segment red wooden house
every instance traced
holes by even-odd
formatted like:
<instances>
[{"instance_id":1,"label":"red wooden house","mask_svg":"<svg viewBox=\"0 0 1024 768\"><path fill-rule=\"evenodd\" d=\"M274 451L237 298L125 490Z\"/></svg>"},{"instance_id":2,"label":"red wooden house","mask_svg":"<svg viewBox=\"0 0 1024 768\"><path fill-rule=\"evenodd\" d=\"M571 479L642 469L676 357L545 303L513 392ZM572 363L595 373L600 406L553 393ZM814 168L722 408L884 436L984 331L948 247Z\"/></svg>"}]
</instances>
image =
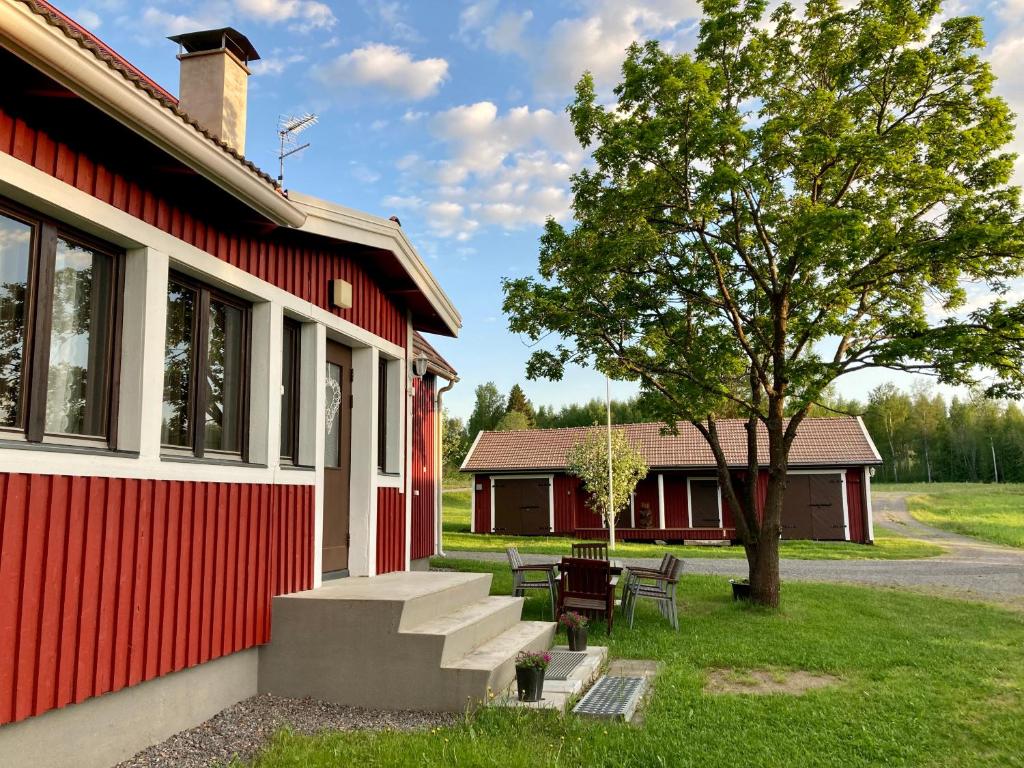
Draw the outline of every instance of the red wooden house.
<instances>
[{"instance_id":1,"label":"red wooden house","mask_svg":"<svg viewBox=\"0 0 1024 768\"><path fill-rule=\"evenodd\" d=\"M0 765L61 763L46 750L78 743L74 765L103 764L256 691L256 648L270 640L273 596L315 588L339 577L372 577L416 568L435 552L439 541L440 396L457 376L419 332L456 336L461 318L397 223L283 189L244 157L246 64L259 56L247 38L230 28L180 36L181 97L172 95L71 19L43 0L0 0L0 447Z\"/></svg>"},{"instance_id":2,"label":"red wooden house","mask_svg":"<svg viewBox=\"0 0 1024 768\"><path fill-rule=\"evenodd\" d=\"M523 535L567 535L590 539L608 536L600 518L587 507L587 495L578 478L567 473L566 454L593 428L578 428L479 433L461 469L473 475L472 532ZM870 481L872 466L882 462L860 418L810 418L801 423L791 450L789 475L782 520L783 538L838 540L870 543L873 539ZM702 435L690 424L680 422L676 435L663 435L660 423L616 425L644 455L650 472L638 485L627 509L618 516L616 536L623 540L699 541L736 539L734 517L719 488L714 458ZM747 465L745 421L734 419L717 422L722 445L734 473L741 478ZM759 462L766 462L767 435L762 435ZM767 474L759 478L762 497L767 485Z\"/></svg>"}]
</instances>

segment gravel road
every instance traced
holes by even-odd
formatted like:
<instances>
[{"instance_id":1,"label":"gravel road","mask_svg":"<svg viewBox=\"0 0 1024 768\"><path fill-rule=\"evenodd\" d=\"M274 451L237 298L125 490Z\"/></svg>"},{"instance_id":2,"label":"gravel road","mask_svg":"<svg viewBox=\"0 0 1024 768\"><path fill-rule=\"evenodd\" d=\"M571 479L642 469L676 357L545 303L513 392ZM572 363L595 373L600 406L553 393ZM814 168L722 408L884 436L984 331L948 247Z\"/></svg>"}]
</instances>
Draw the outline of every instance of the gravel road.
<instances>
[{"instance_id":1,"label":"gravel road","mask_svg":"<svg viewBox=\"0 0 1024 768\"><path fill-rule=\"evenodd\" d=\"M874 492L875 526L887 528L907 537L926 540L947 548L947 552L939 557L907 560L810 560L782 559L780 566L782 580L854 583L888 587L920 589L970 599L1001 603L1024 609L1024 551L993 544L931 527L915 521L907 511L904 494L892 492ZM745 559L684 558L684 572L739 577L747 576ZM452 557L493 561L506 561L503 552L449 552ZM658 565L658 559L626 558L624 564L650 567ZM552 559L550 555L524 555L526 562L546 562Z\"/></svg>"}]
</instances>

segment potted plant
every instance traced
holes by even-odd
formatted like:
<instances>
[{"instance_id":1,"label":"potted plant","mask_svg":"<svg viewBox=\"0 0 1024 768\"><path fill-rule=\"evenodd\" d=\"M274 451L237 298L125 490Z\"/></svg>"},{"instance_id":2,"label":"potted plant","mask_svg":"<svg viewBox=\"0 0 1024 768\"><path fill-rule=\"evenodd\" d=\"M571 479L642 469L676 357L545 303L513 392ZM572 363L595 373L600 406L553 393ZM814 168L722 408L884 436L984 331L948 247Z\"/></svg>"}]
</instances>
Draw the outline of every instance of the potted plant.
<instances>
[{"instance_id":1,"label":"potted plant","mask_svg":"<svg viewBox=\"0 0 1024 768\"><path fill-rule=\"evenodd\" d=\"M544 651L521 651L516 658L516 673L518 696L519 700L525 702L536 702L541 700L542 696L545 672L551 660L550 654Z\"/></svg>"},{"instance_id":2,"label":"potted plant","mask_svg":"<svg viewBox=\"0 0 1024 768\"><path fill-rule=\"evenodd\" d=\"M578 612L570 611L562 614L559 619L559 623L566 628L568 639L568 643L570 651L585 651L587 647L587 629L589 622L588 618Z\"/></svg>"},{"instance_id":3,"label":"potted plant","mask_svg":"<svg viewBox=\"0 0 1024 768\"><path fill-rule=\"evenodd\" d=\"M750 597L751 587L748 579L730 579L730 583L732 587L732 592L734 601L739 600L748 600Z\"/></svg>"}]
</instances>

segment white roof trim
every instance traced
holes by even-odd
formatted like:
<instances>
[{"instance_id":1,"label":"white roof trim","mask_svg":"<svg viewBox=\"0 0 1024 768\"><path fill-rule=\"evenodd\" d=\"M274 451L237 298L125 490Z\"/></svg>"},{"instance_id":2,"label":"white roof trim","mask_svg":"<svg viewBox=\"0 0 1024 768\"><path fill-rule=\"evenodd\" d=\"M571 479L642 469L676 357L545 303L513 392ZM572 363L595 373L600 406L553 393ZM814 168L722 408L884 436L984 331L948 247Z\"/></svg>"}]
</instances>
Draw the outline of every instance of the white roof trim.
<instances>
[{"instance_id":1,"label":"white roof trim","mask_svg":"<svg viewBox=\"0 0 1024 768\"><path fill-rule=\"evenodd\" d=\"M463 320L452 302L443 290L399 225L393 221L359 211L294 191L289 191L289 199L307 216L301 230L309 233L383 249L394 253L419 290L424 293L431 305L453 336L457 336Z\"/></svg>"},{"instance_id":2,"label":"white roof trim","mask_svg":"<svg viewBox=\"0 0 1024 768\"><path fill-rule=\"evenodd\" d=\"M884 463L884 462L873 440L863 421L862 417L858 415L856 418L859 425L869 446L874 454L879 463Z\"/></svg>"},{"instance_id":3,"label":"white roof trim","mask_svg":"<svg viewBox=\"0 0 1024 768\"><path fill-rule=\"evenodd\" d=\"M466 455L462 464L460 467L460 471L466 471L466 464L472 456L484 432L483 430L479 431ZM559 471L557 470L548 470L551 471ZM479 471L485 471L484 469Z\"/></svg>"}]
</instances>

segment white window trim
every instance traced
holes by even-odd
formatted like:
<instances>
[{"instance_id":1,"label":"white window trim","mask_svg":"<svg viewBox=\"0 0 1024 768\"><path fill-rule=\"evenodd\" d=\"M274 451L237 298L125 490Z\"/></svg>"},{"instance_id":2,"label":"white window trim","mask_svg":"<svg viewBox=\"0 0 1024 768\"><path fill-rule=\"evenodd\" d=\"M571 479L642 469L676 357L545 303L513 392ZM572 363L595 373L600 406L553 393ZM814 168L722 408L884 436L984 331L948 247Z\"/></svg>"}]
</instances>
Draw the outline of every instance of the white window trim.
<instances>
[{"instance_id":1,"label":"white window trim","mask_svg":"<svg viewBox=\"0 0 1024 768\"><path fill-rule=\"evenodd\" d=\"M851 541L850 532L849 515L847 493L846 469L825 469L821 470L807 469L802 470L787 470L787 475L820 475L837 474L841 476L842 496L844 528L844 541Z\"/></svg>"},{"instance_id":2,"label":"white window trim","mask_svg":"<svg viewBox=\"0 0 1024 768\"><path fill-rule=\"evenodd\" d=\"M658 473L658 515L659 529L665 530L666 526L665 501L664 478L664 473Z\"/></svg>"},{"instance_id":3,"label":"white window trim","mask_svg":"<svg viewBox=\"0 0 1024 768\"><path fill-rule=\"evenodd\" d=\"M864 481L863 479L864 500L866 512L868 542L873 544L875 539L874 535L873 512L871 490L871 479L872 467L866 466L862 468Z\"/></svg>"},{"instance_id":4,"label":"white window trim","mask_svg":"<svg viewBox=\"0 0 1024 768\"><path fill-rule=\"evenodd\" d=\"M496 479L547 479L549 482L549 534L554 532L554 474L502 474L500 475L492 475L490 479L490 528L489 533L494 533L495 525L495 483Z\"/></svg>"},{"instance_id":5,"label":"white window trim","mask_svg":"<svg viewBox=\"0 0 1024 768\"><path fill-rule=\"evenodd\" d=\"M635 491L630 493L630 528L636 529L635 520Z\"/></svg>"},{"instance_id":6,"label":"white window trim","mask_svg":"<svg viewBox=\"0 0 1024 768\"><path fill-rule=\"evenodd\" d=\"M687 506L688 528L698 530L693 527L691 481L696 480L710 480L716 482L717 496L717 501L719 520L718 528L724 528L724 521L722 495L722 490L719 482L717 476L691 476L687 478ZM699 530L710 530L705 527Z\"/></svg>"},{"instance_id":7,"label":"white window trim","mask_svg":"<svg viewBox=\"0 0 1024 768\"><path fill-rule=\"evenodd\" d=\"M478 481L477 483L478 475L472 475L471 494L470 499L471 503L470 518L470 533L476 533L476 523L475 519L476 515L476 498Z\"/></svg>"}]
</instances>

